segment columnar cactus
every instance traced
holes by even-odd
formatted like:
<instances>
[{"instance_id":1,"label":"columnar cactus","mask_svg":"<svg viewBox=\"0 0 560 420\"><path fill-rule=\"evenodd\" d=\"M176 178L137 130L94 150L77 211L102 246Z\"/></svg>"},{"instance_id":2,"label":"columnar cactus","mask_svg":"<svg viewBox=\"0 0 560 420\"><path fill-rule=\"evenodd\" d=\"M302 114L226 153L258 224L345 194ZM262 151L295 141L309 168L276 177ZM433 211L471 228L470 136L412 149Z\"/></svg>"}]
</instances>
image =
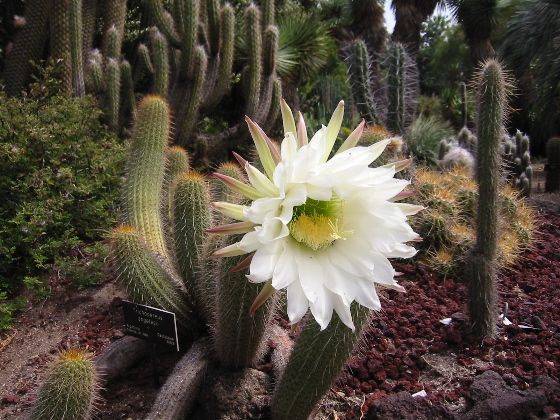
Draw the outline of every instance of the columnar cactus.
<instances>
[{"instance_id":1,"label":"columnar cactus","mask_svg":"<svg viewBox=\"0 0 560 420\"><path fill-rule=\"evenodd\" d=\"M274 392L271 409L273 420L304 420L309 418L316 404L328 390L342 369L351 352L361 336L362 329L370 317L370 310L354 303L352 307L352 316L355 322L356 331L352 331L345 326L335 313L329 325L323 332L315 321L309 319L297 340L290 359L282 376Z\"/></svg>"},{"instance_id":2,"label":"columnar cactus","mask_svg":"<svg viewBox=\"0 0 560 420\"><path fill-rule=\"evenodd\" d=\"M11 96L18 95L25 86L32 69L31 61L36 61L42 58L43 51L48 38L48 32L49 12L51 0L38 0L25 3L25 12L26 24L20 29L16 35L12 51L7 55L3 77L5 82L7 94Z\"/></svg>"},{"instance_id":3,"label":"columnar cactus","mask_svg":"<svg viewBox=\"0 0 560 420\"><path fill-rule=\"evenodd\" d=\"M414 92L417 81L417 77L415 65L411 60L403 45L399 43L392 43L387 50L385 61L387 69L387 82L388 102L387 125L388 129L393 133L402 134L410 122L412 117L414 105Z\"/></svg>"},{"instance_id":4,"label":"columnar cactus","mask_svg":"<svg viewBox=\"0 0 560 420\"><path fill-rule=\"evenodd\" d=\"M359 113L367 121L374 124L379 124L381 120L378 108L374 96L371 69L371 60L365 42L361 40L357 40L351 45L348 59L349 75L349 79L352 89L352 95Z\"/></svg>"},{"instance_id":5,"label":"columnar cactus","mask_svg":"<svg viewBox=\"0 0 560 420\"><path fill-rule=\"evenodd\" d=\"M478 119L477 123L478 143L478 149L476 167L479 184L479 194L477 218L476 245L468 263L468 284L469 294L468 303L471 325L474 334L478 336L494 336L496 326L496 265L498 241L498 226L499 204L498 195L501 178L500 163L500 142L503 135L503 127L507 105L507 85L500 63L494 60L489 60L484 65L478 77Z\"/></svg>"},{"instance_id":6,"label":"columnar cactus","mask_svg":"<svg viewBox=\"0 0 560 420\"><path fill-rule=\"evenodd\" d=\"M72 70L71 47L70 18L69 19L70 0L53 0L52 5L50 27L50 44L51 54L54 59L60 62L60 74L62 81L62 89L69 96L72 91Z\"/></svg>"},{"instance_id":7,"label":"columnar cactus","mask_svg":"<svg viewBox=\"0 0 560 420\"><path fill-rule=\"evenodd\" d=\"M549 139L546 146L547 162L545 170L546 170L546 183L545 188L546 192L554 192L560 190L560 137L554 137Z\"/></svg>"},{"instance_id":8,"label":"columnar cactus","mask_svg":"<svg viewBox=\"0 0 560 420\"><path fill-rule=\"evenodd\" d=\"M239 139L246 129L244 123L241 119L223 132L215 135L197 135L197 124L201 112L214 108L230 90L232 78L235 31L235 15L232 7L228 4L221 6L219 0L185 0L177 2L169 14L160 0L149 0L150 9L156 25L167 40L171 48L171 56L181 55L178 68L169 70L168 80L174 80L170 90L169 101L176 119L177 130L175 140L177 144L194 149L197 142L204 142L211 148L219 146L219 140L235 138ZM244 112L261 122L267 122L276 111L271 101L276 89L276 64L277 32L272 21L274 14L273 4L266 4L265 28L261 23L260 10L251 3L245 10L244 19L245 37L249 45L247 66L241 71L245 92L246 102ZM152 58L155 78L160 70ZM144 50L143 60L146 68L150 67Z\"/></svg>"},{"instance_id":9,"label":"columnar cactus","mask_svg":"<svg viewBox=\"0 0 560 420\"><path fill-rule=\"evenodd\" d=\"M68 15L69 21L71 55L72 86L74 95L78 97L83 97L85 93L84 76L83 40L82 37L82 0L70 0L70 7Z\"/></svg>"},{"instance_id":10,"label":"columnar cactus","mask_svg":"<svg viewBox=\"0 0 560 420\"><path fill-rule=\"evenodd\" d=\"M511 181L513 186L517 188L526 197L530 195L531 190L533 170L531 165L530 146L530 141L528 136L517 130L515 136L511 137L506 134L503 135L502 153L508 172L507 176Z\"/></svg>"},{"instance_id":11,"label":"columnar cactus","mask_svg":"<svg viewBox=\"0 0 560 420\"><path fill-rule=\"evenodd\" d=\"M47 373L44 383L40 387L37 399L32 410L31 420L53 419L86 420L93 418L96 403L98 399L98 376L91 355L84 351L73 349L63 351L59 354Z\"/></svg>"}]
</instances>

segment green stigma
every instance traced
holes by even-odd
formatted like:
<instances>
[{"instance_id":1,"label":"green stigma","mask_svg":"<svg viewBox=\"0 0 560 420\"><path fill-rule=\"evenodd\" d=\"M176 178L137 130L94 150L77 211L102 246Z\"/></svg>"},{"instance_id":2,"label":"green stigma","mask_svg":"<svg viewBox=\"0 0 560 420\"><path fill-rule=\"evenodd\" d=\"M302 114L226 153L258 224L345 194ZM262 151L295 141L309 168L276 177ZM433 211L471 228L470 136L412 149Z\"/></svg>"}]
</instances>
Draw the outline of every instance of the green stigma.
<instances>
[{"instance_id":1,"label":"green stigma","mask_svg":"<svg viewBox=\"0 0 560 420\"><path fill-rule=\"evenodd\" d=\"M292 238L298 242L316 251L326 248L334 243L337 239L344 239L348 232L342 232L340 228L342 217L342 201L338 198L334 198L328 201L320 201L312 199L308 199L304 204L294 208L292 219L288 226Z\"/></svg>"}]
</instances>

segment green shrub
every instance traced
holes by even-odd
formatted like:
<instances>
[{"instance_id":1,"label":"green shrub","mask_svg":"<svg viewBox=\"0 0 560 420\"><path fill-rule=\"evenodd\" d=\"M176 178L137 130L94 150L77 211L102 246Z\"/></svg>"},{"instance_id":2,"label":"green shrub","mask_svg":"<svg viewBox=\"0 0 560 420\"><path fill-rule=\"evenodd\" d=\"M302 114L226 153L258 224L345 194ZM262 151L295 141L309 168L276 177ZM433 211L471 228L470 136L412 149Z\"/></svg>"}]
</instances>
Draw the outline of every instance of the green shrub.
<instances>
[{"instance_id":1,"label":"green shrub","mask_svg":"<svg viewBox=\"0 0 560 420\"><path fill-rule=\"evenodd\" d=\"M24 278L37 276L67 255L71 249L99 240L107 228L114 223L115 208L118 202L124 146L100 124L100 113L93 98L67 98L58 94L56 85L48 75L44 75L44 80L31 85L28 95L23 98L9 98L0 91L0 213L0 292L6 292L8 297L14 296L22 286Z\"/></svg>"},{"instance_id":2,"label":"green shrub","mask_svg":"<svg viewBox=\"0 0 560 420\"><path fill-rule=\"evenodd\" d=\"M453 135L453 131L448 123L443 121L440 118L433 116L426 117L421 114L411 125L407 130L404 137L409 151L417 160L432 164L437 161L438 150L440 141Z\"/></svg>"}]
</instances>

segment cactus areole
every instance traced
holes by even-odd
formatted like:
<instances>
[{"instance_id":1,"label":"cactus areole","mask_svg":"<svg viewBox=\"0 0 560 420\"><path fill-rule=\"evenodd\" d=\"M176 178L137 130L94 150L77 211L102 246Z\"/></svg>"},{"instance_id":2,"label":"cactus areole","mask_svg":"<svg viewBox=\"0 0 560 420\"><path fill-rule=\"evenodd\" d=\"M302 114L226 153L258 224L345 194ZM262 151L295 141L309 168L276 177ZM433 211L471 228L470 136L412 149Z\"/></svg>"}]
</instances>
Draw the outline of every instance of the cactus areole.
<instances>
[{"instance_id":1,"label":"cactus areole","mask_svg":"<svg viewBox=\"0 0 560 420\"><path fill-rule=\"evenodd\" d=\"M329 158L341 126L344 105L341 101L327 126L319 130L309 142L302 116L297 124L287 104L282 102L285 137L279 151L258 125L246 119L265 173L239 157L248 175L249 185L217 173L216 178L253 201L248 206L221 202L214 203L215 208L240 222L212 228L210 232L228 234L244 234L241 240L215 252L216 256L226 257L250 254L246 262L250 269L249 282L266 283L250 310L254 311L276 290L287 289L287 315L292 323L299 321L309 309L322 330L328 326L334 310L345 326L355 329L349 305L354 301L370 309L381 309L375 285L403 290L394 280L395 272L388 259L392 257L409 258L417 251L406 243L419 237L407 223L407 217L419 211L423 207L396 202L409 181L394 178L396 168L403 165L391 164L374 168L368 167L384 150L390 140L380 141L368 147L355 147L363 128L363 123L352 133L333 156Z\"/></svg>"}]
</instances>

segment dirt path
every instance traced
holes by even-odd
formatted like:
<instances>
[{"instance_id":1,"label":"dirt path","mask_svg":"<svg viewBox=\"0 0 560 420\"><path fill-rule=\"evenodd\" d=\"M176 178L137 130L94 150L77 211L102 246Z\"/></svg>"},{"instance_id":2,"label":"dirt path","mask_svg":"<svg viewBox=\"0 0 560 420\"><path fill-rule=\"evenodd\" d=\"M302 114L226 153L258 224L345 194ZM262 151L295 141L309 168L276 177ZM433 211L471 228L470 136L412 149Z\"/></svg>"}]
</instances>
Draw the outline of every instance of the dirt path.
<instances>
[{"instance_id":1,"label":"dirt path","mask_svg":"<svg viewBox=\"0 0 560 420\"><path fill-rule=\"evenodd\" d=\"M0 342L0 419L12 419L21 418L33 399L40 373L58 350L63 347L86 346L93 352L97 352L114 338L122 336L119 326L120 322L118 311L114 310L115 303L119 303L124 293L115 287L114 283L109 282L97 289L81 291L69 294L64 287L58 287L43 304L32 308L19 317L11 333Z\"/></svg>"}]
</instances>

